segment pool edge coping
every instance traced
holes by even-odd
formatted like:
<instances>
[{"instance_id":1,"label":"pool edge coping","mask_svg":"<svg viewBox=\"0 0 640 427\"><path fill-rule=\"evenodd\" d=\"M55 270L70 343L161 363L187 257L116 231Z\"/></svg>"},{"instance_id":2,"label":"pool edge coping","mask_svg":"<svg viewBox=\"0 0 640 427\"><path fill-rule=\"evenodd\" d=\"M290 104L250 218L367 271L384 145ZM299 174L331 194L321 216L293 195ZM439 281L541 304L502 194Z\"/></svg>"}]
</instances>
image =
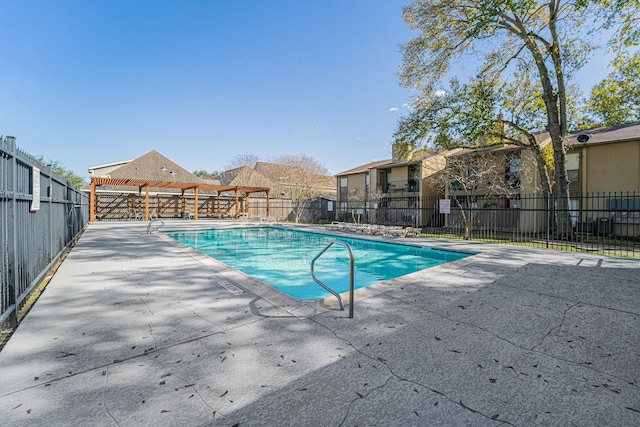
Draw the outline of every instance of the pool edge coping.
<instances>
[{"instance_id":1,"label":"pool edge coping","mask_svg":"<svg viewBox=\"0 0 640 427\"><path fill-rule=\"evenodd\" d=\"M349 291L344 292L339 295L345 301L345 311L339 310L337 299L333 296L315 300L299 300L216 259L206 255L170 237L167 233L186 231L183 229L171 229L156 233L162 240L179 249L184 253L206 267L213 269L234 285L260 298L298 318L306 318L330 311L345 315L340 317L348 317ZM379 296L388 292L401 289L406 285L406 281L421 275L426 271L433 271L437 273L442 269L457 268L462 264L476 260L480 252L461 251L453 249L435 247L422 242L417 242L409 244L384 236L354 236L347 233L338 234L328 233L320 227L314 227L315 231L309 231L310 226L288 226L265 224L253 224L242 223L222 226L221 229L255 227L291 229L298 231L341 237L348 237L379 242L429 248L452 252L460 252L470 255L463 258L417 271L391 279L385 280L354 290L354 304L360 301ZM204 231L216 228L208 226L201 228L190 228L189 231Z\"/></svg>"}]
</instances>

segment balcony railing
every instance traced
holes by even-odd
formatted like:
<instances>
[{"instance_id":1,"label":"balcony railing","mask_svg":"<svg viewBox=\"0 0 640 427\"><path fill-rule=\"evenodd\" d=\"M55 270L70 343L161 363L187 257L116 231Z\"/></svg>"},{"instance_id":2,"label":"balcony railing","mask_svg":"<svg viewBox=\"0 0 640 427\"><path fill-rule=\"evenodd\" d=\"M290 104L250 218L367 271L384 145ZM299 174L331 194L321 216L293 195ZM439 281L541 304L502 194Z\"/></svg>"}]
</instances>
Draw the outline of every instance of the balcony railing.
<instances>
[{"instance_id":1,"label":"balcony railing","mask_svg":"<svg viewBox=\"0 0 640 427\"><path fill-rule=\"evenodd\" d=\"M420 184L419 180L400 180L396 181L392 181L391 183L384 183L377 186L377 190L383 193L397 193L416 192L420 192Z\"/></svg>"}]
</instances>

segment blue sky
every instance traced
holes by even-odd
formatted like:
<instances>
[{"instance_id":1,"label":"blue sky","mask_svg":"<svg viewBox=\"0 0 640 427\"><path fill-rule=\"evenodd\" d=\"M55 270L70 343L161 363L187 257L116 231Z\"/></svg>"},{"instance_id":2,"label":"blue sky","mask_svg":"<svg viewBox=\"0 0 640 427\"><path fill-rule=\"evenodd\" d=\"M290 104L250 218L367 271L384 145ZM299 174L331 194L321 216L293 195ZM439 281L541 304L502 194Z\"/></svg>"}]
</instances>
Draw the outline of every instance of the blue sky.
<instances>
[{"instance_id":1,"label":"blue sky","mask_svg":"<svg viewBox=\"0 0 640 427\"><path fill-rule=\"evenodd\" d=\"M189 170L223 170L235 156L248 152L266 160L285 154L307 154L325 165L332 174L375 160L390 158L390 144L396 123L410 99L408 92L398 84L397 74L401 61L400 46L412 36L402 17L402 8L409 0L225 0L196 1L132 0L20 1L0 0L3 30L0 36L0 95L0 134L15 136L20 147L31 154L54 160L81 176L88 177L87 167L136 158L154 149ZM607 60L599 59L581 78L584 93L606 75Z\"/></svg>"}]
</instances>

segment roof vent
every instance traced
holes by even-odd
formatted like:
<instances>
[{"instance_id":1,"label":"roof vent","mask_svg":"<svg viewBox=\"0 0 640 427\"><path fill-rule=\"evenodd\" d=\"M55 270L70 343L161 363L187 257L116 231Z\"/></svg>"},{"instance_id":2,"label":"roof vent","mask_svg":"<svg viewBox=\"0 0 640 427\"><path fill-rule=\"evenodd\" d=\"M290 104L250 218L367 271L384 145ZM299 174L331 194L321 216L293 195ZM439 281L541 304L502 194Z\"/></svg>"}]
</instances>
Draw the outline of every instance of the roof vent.
<instances>
[{"instance_id":1,"label":"roof vent","mask_svg":"<svg viewBox=\"0 0 640 427\"><path fill-rule=\"evenodd\" d=\"M585 143L589 141L592 135L590 134L582 134L577 136L577 141L583 143Z\"/></svg>"}]
</instances>

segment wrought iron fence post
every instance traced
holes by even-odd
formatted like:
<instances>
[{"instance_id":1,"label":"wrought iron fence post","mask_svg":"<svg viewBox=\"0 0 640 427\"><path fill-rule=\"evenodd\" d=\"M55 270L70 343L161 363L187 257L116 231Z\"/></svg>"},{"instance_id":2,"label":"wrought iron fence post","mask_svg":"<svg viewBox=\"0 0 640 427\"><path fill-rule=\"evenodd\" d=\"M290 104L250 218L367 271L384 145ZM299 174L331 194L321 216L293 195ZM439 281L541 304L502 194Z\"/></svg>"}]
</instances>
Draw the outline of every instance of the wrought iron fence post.
<instances>
[{"instance_id":1,"label":"wrought iron fence post","mask_svg":"<svg viewBox=\"0 0 640 427\"><path fill-rule=\"evenodd\" d=\"M2 298L0 306L0 327L12 329L17 326L21 308L34 289L41 283L42 279L83 227L76 227L78 217L75 200L80 199L79 208L84 209L85 196L69 182L54 174L51 167L39 164L34 158L17 147L15 138L8 136L0 139L1 158L0 165L0 267L0 283ZM41 181L34 180L33 170L37 163L41 173ZM35 197L40 197L40 209L31 212Z\"/></svg>"},{"instance_id":2,"label":"wrought iron fence post","mask_svg":"<svg viewBox=\"0 0 640 427\"><path fill-rule=\"evenodd\" d=\"M17 165L18 167L17 156L18 152L14 137L7 136L6 139L8 143L8 151L11 156L10 173L10 182L9 186L12 196L11 219L11 227L9 243L9 255L12 259L12 268L9 269L8 279L9 287L9 291L12 301L8 301L15 306L8 319L9 328L15 328L17 324L19 312L19 286L18 263L18 255L17 246L18 242L17 233L17 202L18 204L17 195L18 188L17 181Z\"/></svg>"},{"instance_id":3,"label":"wrought iron fence post","mask_svg":"<svg viewBox=\"0 0 640 427\"><path fill-rule=\"evenodd\" d=\"M546 192L545 196L546 212L547 219L546 230L546 248L549 248L550 232L551 217L550 202L550 194Z\"/></svg>"}]
</instances>

